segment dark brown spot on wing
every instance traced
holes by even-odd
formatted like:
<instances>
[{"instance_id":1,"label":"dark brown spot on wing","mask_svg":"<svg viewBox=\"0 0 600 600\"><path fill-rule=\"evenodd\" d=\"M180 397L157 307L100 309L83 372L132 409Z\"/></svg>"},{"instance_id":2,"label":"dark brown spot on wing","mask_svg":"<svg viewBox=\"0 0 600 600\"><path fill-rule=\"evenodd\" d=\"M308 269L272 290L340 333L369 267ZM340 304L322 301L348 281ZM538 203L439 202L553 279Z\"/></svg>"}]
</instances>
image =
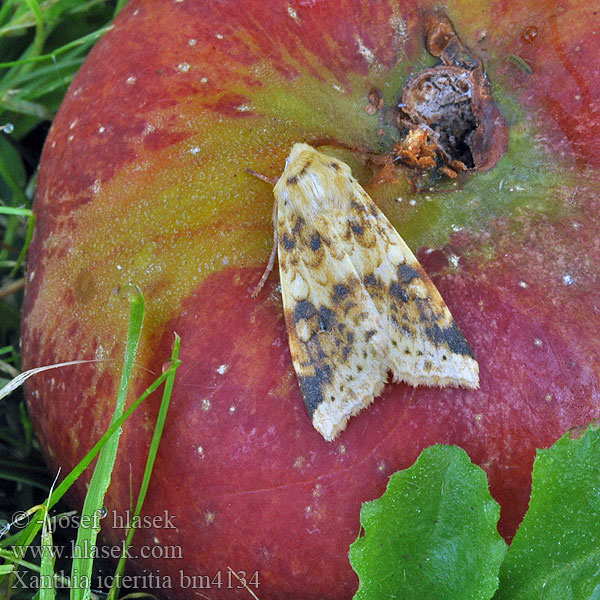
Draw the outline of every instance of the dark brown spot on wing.
<instances>
[{"instance_id":1,"label":"dark brown spot on wing","mask_svg":"<svg viewBox=\"0 0 600 600\"><path fill-rule=\"evenodd\" d=\"M377 287L380 285L380 281L378 279L375 275L371 273L372 274L367 274L364 278L363 282L365 286L372 287Z\"/></svg>"},{"instance_id":2,"label":"dark brown spot on wing","mask_svg":"<svg viewBox=\"0 0 600 600\"><path fill-rule=\"evenodd\" d=\"M335 321L335 315L333 311L327 307L323 306L319 310L319 323L321 331L329 331L333 328Z\"/></svg>"},{"instance_id":3,"label":"dark brown spot on wing","mask_svg":"<svg viewBox=\"0 0 600 600\"><path fill-rule=\"evenodd\" d=\"M353 233L360 236L364 233L364 229L361 224L354 222L356 221L349 221L349 224Z\"/></svg>"},{"instance_id":4,"label":"dark brown spot on wing","mask_svg":"<svg viewBox=\"0 0 600 600\"><path fill-rule=\"evenodd\" d=\"M281 246L287 251L289 251L295 248L295 243L293 239L289 237L287 232L285 232L281 238Z\"/></svg>"},{"instance_id":5,"label":"dark brown spot on wing","mask_svg":"<svg viewBox=\"0 0 600 600\"><path fill-rule=\"evenodd\" d=\"M435 323L429 327L425 328L425 332L427 336L434 344L439 345L443 343L447 345L453 353L469 356L475 358L472 351L469 346L462 333L454 321L447 328L441 328Z\"/></svg>"},{"instance_id":6,"label":"dark brown spot on wing","mask_svg":"<svg viewBox=\"0 0 600 600\"><path fill-rule=\"evenodd\" d=\"M389 291L392 296L404 302L408 302L408 296L405 290L401 287L397 281L393 281L390 285Z\"/></svg>"},{"instance_id":7,"label":"dark brown spot on wing","mask_svg":"<svg viewBox=\"0 0 600 600\"><path fill-rule=\"evenodd\" d=\"M297 303L294 312L294 323L296 323L302 319L309 319L317 314L317 310L314 305L310 301L306 300L302 300Z\"/></svg>"},{"instance_id":8,"label":"dark brown spot on wing","mask_svg":"<svg viewBox=\"0 0 600 600\"><path fill-rule=\"evenodd\" d=\"M311 418L318 407L324 400L323 393L323 387L331 381L331 369L330 365L326 364L315 368L315 374L308 376L301 376L298 378L301 391L308 412Z\"/></svg>"},{"instance_id":9,"label":"dark brown spot on wing","mask_svg":"<svg viewBox=\"0 0 600 600\"><path fill-rule=\"evenodd\" d=\"M402 264L398 266L397 271L398 277L401 282L405 284L409 284L412 280L421 277L419 271L410 266L406 264Z\"/></svg>"},{"instance_id":10,"label":"dark brown spot on wing","mask_svg":"<svg viewBox=\"0 0 600 600\"><path fill-rule=\"evenodd\" d=\"M298 182L298 176L296 175L294 175L287 178L286 183L289 185L296 185Z\"/></svg>"},{"instance_id":11,"label":"dark brown spot on wing","mask_svg":"<svg viewBox=\"0 0 600 600\"><path fill-rule=\"evenodd\" d=\"M342 300L347 297L350 293L350 289L347 285L343 284L336 284L334 287L334 291L332 300L336 303L340 302Z\"/></svg>"},{"instance_id":12,"label":"dark brown spot on wing","mask_svg":"<svg viewBox=\"0 0 600 600\"><path fill-rule=\"evenodd\" d=\"M340 167L337 163L332 161L329 165L332 169L336 170L336 171L340 169Z\"/></svg>"},{"instance_id":13,"label":"dark brown spot on wing","mask_svg":"<svg viewBox=\"0 0 600 600\"><path fill-rule=\"evenodd\" d=\"M311 235L310 244L310 246L311 250L316 252L320 248L321 248L322 243L320 233L316 232Z\"/></svg>"},{"instance_id":14,"label":"dark brown spot on wing","mask_svg":"<svg viewBox=\"0 0 600 600\"><path fill-rule=\"evenodd\" d=\"M305 223L304 219L302 217L298 217L296 220L292 229L294 236L296 236L300 234Z\"/></svg>"}]
</instances>

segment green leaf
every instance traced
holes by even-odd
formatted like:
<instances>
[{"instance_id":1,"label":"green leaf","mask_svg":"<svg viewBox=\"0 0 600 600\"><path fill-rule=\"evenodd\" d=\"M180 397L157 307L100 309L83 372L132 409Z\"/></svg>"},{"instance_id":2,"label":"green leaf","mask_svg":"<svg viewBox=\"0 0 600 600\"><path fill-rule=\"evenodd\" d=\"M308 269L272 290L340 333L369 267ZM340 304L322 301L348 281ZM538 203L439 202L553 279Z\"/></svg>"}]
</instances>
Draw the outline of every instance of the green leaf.
<instances>
[{"instance_id":1,"label":"green leaf","mask_svg":"<svg viewBox=\"0 0 600 600\"><path fill-rule=\"evenodd\" d=\"M584 600L600 599L600 434L597 428L590 427L580 439L572 439L568 433L547 450L539 450L534 464L530 507L513 541L501 571L501 583L497 600L522 600L536 598L547 600Z\"/></svg>"},{"instance_id":2,"label":"green leaf","mask_svg":"<svg viewBox=\"0 0 600 600\"><path fill-rule=\"evenodd\" d=\"M492 597L498 585L498 571L506 551L506 545L498 533L496 526L500 512L498 504L490 497L485 471L471 463L466 453L458 447L437 445L424 450L413 466L392 475L385 493L377 500L363 504L360 519L366 533L350 546L350 561L360 580L360 586L354 600L378 600L382 598L422 599L427 598L461 600L486 600Z\"/></svg>"}]
</instances>

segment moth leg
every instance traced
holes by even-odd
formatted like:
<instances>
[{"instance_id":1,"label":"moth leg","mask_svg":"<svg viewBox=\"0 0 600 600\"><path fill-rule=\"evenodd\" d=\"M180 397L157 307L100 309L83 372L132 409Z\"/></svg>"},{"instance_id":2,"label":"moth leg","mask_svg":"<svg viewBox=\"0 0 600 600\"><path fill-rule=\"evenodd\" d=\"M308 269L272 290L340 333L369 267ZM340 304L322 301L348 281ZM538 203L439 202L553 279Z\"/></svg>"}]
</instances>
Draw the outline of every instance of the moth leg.
<instances>
[{"instance_id":1,"label":"moth leg","mask_svg":"<svg viewBox=\"0 0 600 600\"><path fill-rule=\"evenodd\" d=\"M278 242L277 210L277 199L274 199L273 205L272 216L274 236L272 249L267 266L259 282L252 293L251 297L256 298L265 284L268 277L273 269L277 250Z\"/></svg>"}]
</instances>

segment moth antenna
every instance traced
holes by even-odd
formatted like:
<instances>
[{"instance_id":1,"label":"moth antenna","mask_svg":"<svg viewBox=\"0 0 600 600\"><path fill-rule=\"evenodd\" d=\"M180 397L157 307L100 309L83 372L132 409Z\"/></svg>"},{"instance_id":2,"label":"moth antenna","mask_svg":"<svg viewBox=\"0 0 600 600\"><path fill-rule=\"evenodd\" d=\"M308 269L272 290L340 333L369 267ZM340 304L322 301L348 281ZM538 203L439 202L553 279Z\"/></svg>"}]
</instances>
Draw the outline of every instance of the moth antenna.
<instances>
[{"instance_id":1,"label":"moth antenna","mask_svg":"<svg viewBox=\"0 0 600 600\"><path fill-rule=\"evenodd\" d=\"M267 266L259 282L252 293L251 297L256 298L265 284L270 274L273 269L276 255L278 242L277 221L277 199L274 199L273 205L272 216L274 236L272 249ZM263 180L268 181L268 179L261 175L247 170L247 171Z\"/></svg>"},{"instance_id":2,"label":"moth antenna","mask_svg":"<svg viewBox=\"0 0 600 600\"><path fill-rule=\"evenodd\" d=\"M276 184L278 180L276 177L270 178L267 176L252 169L246 168L245 172L263 181L272 185Z\"/></svg>"}]
</instances>

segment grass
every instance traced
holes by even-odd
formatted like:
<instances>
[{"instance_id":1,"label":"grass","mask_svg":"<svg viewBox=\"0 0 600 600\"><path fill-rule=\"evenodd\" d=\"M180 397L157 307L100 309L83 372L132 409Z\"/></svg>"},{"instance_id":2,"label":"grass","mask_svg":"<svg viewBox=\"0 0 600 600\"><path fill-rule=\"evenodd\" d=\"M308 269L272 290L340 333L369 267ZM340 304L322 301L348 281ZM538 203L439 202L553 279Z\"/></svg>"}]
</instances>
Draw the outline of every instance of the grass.
<instances>
[{"instance_id":1,"label":"grass","mask_svg":"<svg viewBox=\"0 0 600 600\"><path fill-rule=\"evenodd\" d=\"M20 374L19 340L21 308L25 278L24 263L27 250L35 225L32 210L38 164L46 133L74 75L93 45L109 27L112 20L125 4L125 0L6 0L0 4L0 389ZM62 499L68 489L94 459L98 456L80 522L100 512L117 452L121 425L149 394L164 384L164 394L135 511L138 515L142 508L165 419L178 360L179 340L175 341L170 367L125 411L125 401L143 320L144 308L142 295L134 292L131 299L131 313L117 406L110 427L79 464L58 483L44 465L25 405L21 384L24 377L15 380L10 393L0 399L0 597L15 600L34 598L41 600L90 598L90 588L71 586L68 573L79 576L91 575L94 564L85 557L65 561L52 550L69 540L55 538L63 533L51 526L68 511ZM95 544L98 528L80 526L75 544ZM32 582L51 582L41 589L19 589L19 579ZM111 600L119 597L118 576L110 592ZM125 563L121 560L115 573L122 576ZM136 530L130 529L125 543L130 544Z\"/></svg>"}]
</instances>

